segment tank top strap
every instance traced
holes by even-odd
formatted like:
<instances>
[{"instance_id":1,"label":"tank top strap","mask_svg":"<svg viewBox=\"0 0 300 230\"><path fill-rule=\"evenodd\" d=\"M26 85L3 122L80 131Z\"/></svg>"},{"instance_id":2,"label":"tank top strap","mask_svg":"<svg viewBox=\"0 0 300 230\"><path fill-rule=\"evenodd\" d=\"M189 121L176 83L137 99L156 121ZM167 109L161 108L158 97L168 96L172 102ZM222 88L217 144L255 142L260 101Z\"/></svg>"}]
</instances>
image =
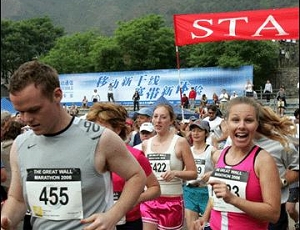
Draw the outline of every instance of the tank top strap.
<instances>
[{"instance_id":1,"label":"tank top strap","mask_svg":"<svg viewBox=\"0 0 300 230\"><path fill-rule=\"evenodd\" d=\"M219 162L223 162L224 156L228 151L231 147L232 146L228 146L222 150L218 160L217 163L218 165Z\"/></svg>"},{"instance_id":2,"label":"tank top strap","mask_svg":"<svg viewBox=\"0 0 300 230\"><path fill-rule=\"evenodd\" d=\"M173 137L171 142L167 151L168 153L173 152L174 149L177 141L180 136L175 134Z\"/></svg>"},{"instance_id":3,"label":"tank top strap","mask_svg":"<svg viewBox=\"0 0 300 230\"><path fill-rule=\"evenodd\" d=\"M152 152L151 148L152 144L153 137L152 137L148 139L147 144L147 150L145 151L149 152ZM145 152L145 154L146 154L146 153Z\"/></svg>"},{"instance_id":4,"label":"tank top strap","mask_svg":"<svg viewBox=\"0 0 300 230\"><path fill-rule=\"evenodd\" d=\"M257 155L258 155L258 154L262 149L260 146L256 145L252 148L252 149L249 154L249 159L250 157L253 163L254 163Z\"/></svg>"}]
</instances>

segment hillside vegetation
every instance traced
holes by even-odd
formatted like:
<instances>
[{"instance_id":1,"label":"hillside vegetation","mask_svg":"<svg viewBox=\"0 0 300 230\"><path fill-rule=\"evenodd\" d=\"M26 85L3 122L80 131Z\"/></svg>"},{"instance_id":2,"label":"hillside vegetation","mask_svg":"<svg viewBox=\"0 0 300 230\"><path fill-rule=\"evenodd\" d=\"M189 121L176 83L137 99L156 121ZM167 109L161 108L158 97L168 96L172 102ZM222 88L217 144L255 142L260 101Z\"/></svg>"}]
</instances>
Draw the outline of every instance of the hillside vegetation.
<instances>
[{"instance_id":1,"label":"hillside vegetation","mask_svg":"<svg viewBox=\"0 0 300 230\"><path fill-rule=\"evenodd\" d=\"M173 27L173 14L180 14L222 12L261 9L279 8L299 6L299 0L257 0L253 1L249 0L188 0L184 1L180 0L1 0L1 19L19 20L45 16L49 16L55 25L63 27L65 31L69 34L77 32L82 32L93 29L100 32L104 35L112 35L117 26L117 21L127 21L149 14L157 14L163 16L168 26Z\"/></svg>"}]
</instances>

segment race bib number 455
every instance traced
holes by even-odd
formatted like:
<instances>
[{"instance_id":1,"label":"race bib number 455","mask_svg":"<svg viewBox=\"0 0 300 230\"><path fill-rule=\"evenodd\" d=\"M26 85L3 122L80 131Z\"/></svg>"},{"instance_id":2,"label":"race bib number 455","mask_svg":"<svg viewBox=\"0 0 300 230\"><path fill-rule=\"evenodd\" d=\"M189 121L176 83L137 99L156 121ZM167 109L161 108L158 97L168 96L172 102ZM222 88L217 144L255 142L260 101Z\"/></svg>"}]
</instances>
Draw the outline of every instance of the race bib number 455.
<instances>
[{"instance_id":1,"label":"race bib number 455","mask_svg":"<svg viewBox=\"0 0 300 230\"><path fill-rule=\"evenodd\" d=\"M33 169L27 169L28 175L27 173L26 187L28 202L33 216L54 220L81 219L83 218L82 198L81 189L81 173L79 168L53 168L41 169L35 168Z\"/></svg>"}]
</instances>

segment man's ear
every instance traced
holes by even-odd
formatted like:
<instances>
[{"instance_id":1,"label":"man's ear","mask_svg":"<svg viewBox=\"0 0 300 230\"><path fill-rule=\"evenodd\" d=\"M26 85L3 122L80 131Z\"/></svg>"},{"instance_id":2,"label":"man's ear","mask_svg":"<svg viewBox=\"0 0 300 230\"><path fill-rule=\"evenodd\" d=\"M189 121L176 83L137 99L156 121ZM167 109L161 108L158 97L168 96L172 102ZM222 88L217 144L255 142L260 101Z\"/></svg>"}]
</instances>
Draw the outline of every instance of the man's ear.
<instances>
[{"instance_id":1,"label":"man's ear","mask_svg":"<svg viewBox=\"0 0 300 230\"><path fill-rule=\"evenodd\" d=\"M61 88L58 87L54 89L53 95L53 99L56 103L60 103L62 99L62 92Z\"/></svg>"}]
</instances>

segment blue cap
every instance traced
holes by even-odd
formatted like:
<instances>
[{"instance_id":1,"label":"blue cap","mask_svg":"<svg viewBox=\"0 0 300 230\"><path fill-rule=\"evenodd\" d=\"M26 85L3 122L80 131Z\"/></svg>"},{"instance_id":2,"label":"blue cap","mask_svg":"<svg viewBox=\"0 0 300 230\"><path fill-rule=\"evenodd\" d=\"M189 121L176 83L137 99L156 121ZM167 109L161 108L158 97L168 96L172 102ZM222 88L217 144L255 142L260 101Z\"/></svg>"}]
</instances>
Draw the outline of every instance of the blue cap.
<instances>
[{"instance_id":1,"label":"blue cap","mask_svg":"<svg viewBox=\"0 0 300 230\"><path fill-rule=\"evenodd\" d=\"M189 119L189 120L194 121L198 120L197 119L195 116L191 116Z\"/></svg>"},{"instance_id":2,"label":"blue cap","mask_svg":"<svg viewBox=\"0 0 300 230\"><path fill-rule=\"evenodd\" d=\"M152 109L148 108L142 108L136 113L140 115L145 115L149 117L152 117L153 113Z\"/></svg>"}]
</instances>

